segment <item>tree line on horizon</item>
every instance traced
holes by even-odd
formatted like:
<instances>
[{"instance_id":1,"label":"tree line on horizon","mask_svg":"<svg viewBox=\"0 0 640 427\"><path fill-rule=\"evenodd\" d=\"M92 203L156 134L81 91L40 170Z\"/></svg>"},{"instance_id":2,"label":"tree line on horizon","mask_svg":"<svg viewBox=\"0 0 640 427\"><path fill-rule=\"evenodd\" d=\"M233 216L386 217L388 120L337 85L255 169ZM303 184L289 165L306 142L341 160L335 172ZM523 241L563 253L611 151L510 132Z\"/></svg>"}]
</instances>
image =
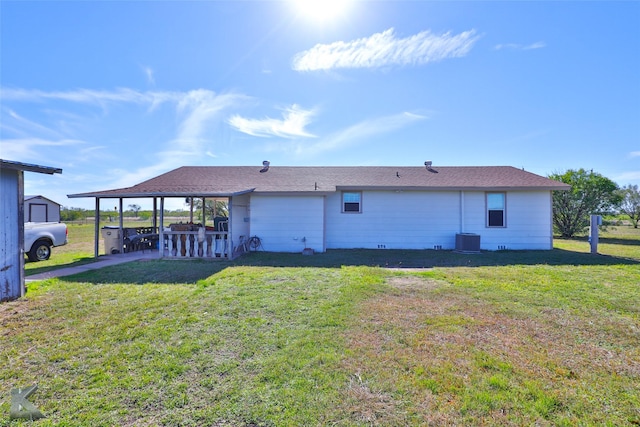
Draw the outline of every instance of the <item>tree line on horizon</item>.
<instances>
[{"instance_id":1,"label":"tree line on horizon","mask_svg":"<svg viewBox=\"0 0 640 427\"><path fill-rule=\"evenodd\" d=\"M95 217L95 210L89 209L63 206L60 211L61 221L65 222L86 220ZM206 200L204 207L205 215L208 220L218 216L228 217L228 206L226 201L210 199L212 200ZM134 218L142 220L147 220L151 218L153 214L153 210L142 210L140 205L136 204L129 204L123 214L123 218ZM190 217L190 206L186 209L164 209L164 215L168 217ZM105 209L101 209L99 213L101 221L117 220L119 216L117 209L111 210ZM193 198L193 217L198 220L202 220L202 213L203 209L202 200ZM187 204L191 204L189 199Z\"/></svg>"}]
</instances>

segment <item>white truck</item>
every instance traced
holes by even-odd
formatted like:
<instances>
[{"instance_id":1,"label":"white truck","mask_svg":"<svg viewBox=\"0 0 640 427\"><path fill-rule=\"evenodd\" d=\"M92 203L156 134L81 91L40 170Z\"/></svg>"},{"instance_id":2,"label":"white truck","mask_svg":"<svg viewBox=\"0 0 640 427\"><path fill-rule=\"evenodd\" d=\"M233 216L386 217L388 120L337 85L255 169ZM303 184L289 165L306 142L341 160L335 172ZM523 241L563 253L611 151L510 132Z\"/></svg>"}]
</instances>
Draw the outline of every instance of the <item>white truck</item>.
<instances>
[{"instance_id":1,"label":"white truck","mask_svg":"<svg viewBox=\"0 0 640 427\"><path fill-rule=\"evenodd\" d=\"M26 222L24 225L24 250L30 261L35 262L49 259L52 247L61 246L67 244L68 240L68 230L66 224L55 222L45 222L41 223L31 222Z\"/></svg>"}]
</instances>

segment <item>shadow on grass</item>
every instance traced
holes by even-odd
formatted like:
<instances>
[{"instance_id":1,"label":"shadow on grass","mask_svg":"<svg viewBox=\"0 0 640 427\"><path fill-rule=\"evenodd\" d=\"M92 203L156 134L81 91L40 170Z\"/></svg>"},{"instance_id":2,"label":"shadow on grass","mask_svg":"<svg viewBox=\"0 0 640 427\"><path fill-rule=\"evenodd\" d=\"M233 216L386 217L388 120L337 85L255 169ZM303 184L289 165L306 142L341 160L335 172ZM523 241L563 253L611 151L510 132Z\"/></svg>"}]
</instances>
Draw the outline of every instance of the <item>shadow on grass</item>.
<instances>
[{"instance_id":1,"label":"shadow on grass","mask_svg":"<svg viewBox=\"0 0 640 427\"><path fill-rule=\"evenodd\" d=\"M640 260L603 255L597 255L560 249L554 249L550 251L489 251L476 254L467 254L450 251L420 250L330 250L325 253L308 256L297 254L280 254L264 252L250 253L247 257L237 261L241 265L296 267L339 267L344 265L371 266L392 268L469 267L521 265L640 265Z\"/></svg>"},{"instance_id":2,"label":"shadow on grass","mask_svg":"<svg viewBox=\"0 0 640 427\"><path fill-rule=\"evenodd\" d=\"M598 239L599 243L609 244L624 245L638 246L640 249L640 239L633 239L613 238L600 238Z\"/></svg>"},{"instance_id":3,"label":"shadow on grass","mask_svg":"<svg viewBox=\"0 0 640 427\"><path fill-rule=\"evenodd\" d=\"M630 246L638 246L640 249L640 239L627 238L603 237L600 236L598 239L599 244L608 244ZM586 236L581 236L569 239L563 238L556 238L557 240L562 241L578 241L588 243L590 239Z\"/></svg>"},{"instance_id":4,"label":"shadow on grass","mask_svg":"<svg viewBox=\"0 0 640 427\"><path fill-rule=\"evenodd\" d=\"M119 283L142 284L151 283L174 284L193 284L231 266L301 267L339 268L343 266L365 266L389 268L396 268L469 267L522 265L640 265L640 260L602 255L595 255L559 249L548 251L508 251L484 252L477 254L464 254L451 251L417 250L330 250L324 253L309 255L265 252L251 252L233 261L181 260L154 260L136 261L89 271L65 277L64 281L95 283Z\"/></svg>"},{"instance_id":5,"label":"shadow on grass","mask_svg":"<svg viewBox=\"0 0 640 427\"><path fill-rule=\"evenodd\" d=\"M46 265L40 267L36 267L25 269L25 276L27 277L41 273L57 270L63 268L70 268L84 265L92 263L97 261L98 259L91 257L81 257L83 258L78 258L73 262L64 264ZM25 259L25 265L39 264L39 262L32 262ZM43 261L42 263L47 261Z\"/></svg>"}]
</instances>

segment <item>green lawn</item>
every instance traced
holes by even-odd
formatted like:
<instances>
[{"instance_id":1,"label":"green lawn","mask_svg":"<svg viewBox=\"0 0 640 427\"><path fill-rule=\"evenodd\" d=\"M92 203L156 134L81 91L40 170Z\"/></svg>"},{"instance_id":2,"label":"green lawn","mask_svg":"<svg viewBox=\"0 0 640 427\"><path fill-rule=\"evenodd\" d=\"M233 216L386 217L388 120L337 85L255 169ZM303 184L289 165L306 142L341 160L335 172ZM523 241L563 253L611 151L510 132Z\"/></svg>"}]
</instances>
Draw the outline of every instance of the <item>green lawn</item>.
<instances>
[{"instance_id":1,"label":"green lawn","mask_svg":"<svg viewBox=\"0 0 640 427\"><path fill-rule=\"evenodd\" d=\"M0 425L261 426L335 425L339 426L452 425L640 425L640 231L620 227L601 235L600 255L591 255L586 240L557 240L554 251L499 252L465 255L444 251L333 251L312 256L252 253L234 262L160 261L136 262L32 284L25 299L0 305ZM38 422L9 421L10 389L37 383L40 389L29 399L48 417Z\"/></svg>"}]
</instances>

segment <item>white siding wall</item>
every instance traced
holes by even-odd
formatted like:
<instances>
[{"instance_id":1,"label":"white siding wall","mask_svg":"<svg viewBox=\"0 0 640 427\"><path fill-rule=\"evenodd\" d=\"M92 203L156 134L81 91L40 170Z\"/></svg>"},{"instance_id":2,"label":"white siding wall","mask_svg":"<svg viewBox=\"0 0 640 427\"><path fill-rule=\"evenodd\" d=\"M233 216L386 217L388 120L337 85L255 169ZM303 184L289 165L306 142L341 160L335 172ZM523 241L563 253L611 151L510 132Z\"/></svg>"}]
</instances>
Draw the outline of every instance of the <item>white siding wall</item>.
<instances>
[{"instance_id":1,"label":"white siding wall","mask_svg":"<svg viewBox=\"0 0 640 427\"><path fill-rule=\"evenodd\" d=\"M437 246L446 249L455 249L455 234L462 232L480 234L482 250L515 249L552 249L552 237L550 191L522 192L506 192L506 228L487 228L486 220L485 192L464 192L462 201L460 191L440 192L414 192L364 191L362 195L362 213L341 213L341 191L329 196L326 203L326 245L327 249L342 248L431 249ZM459 218L462 205L464 209L463 219Z\"/></svg>"},{"instance_id":2,"label":"white siding wall","mask_svg":"<svg viewBox=\"0 0 640 427\"><path fill-rule=\"evenodd\" d=\"M464 227L464 232L481 234L481 250L497 250L501 248L512 249L552 249L552 228L551 197L549 191L516 192L506 192L506 228L486 228L485 192L465 192L464 197L465 212Z\"/></svg>"},{"instance_id":3,"label":"white siding wall","mask_svg":"<svg viewBox=\"0 0 640 427\"><path fill-rule=\"evenodd\" d=\"M238 196L234 196L229 200L230 208L230 231L234 249L240 242L240 236L244 236L245 239L249 239L250 235L249 209L250 197L248 194Z\"/></svg>"},{"instance_id":4,"label":"white siding wall","mask_svg":"<svg viewBox=\"0 0 640 427\"><path fill-rule=\"evenodd\" d=\"M446 249L453 249L455 245L455 234L460 230L459 201L459 192L428 192L406 191L402 192L384 191L363 191L362 196L362 213L341 213L341 191L327 197L327 228L326 232L327 248L375 248L398 249L433 249L436 245Z\"/></svg>"},{"instance_id":5,"label":"white siding wall","mask_svg":"<svg viewBox=\"0 0 640 427\"><path fill-rule=\"evenodd\" d=\"M324 196L266 196L252 194L249 214L251 219L251 236L258 236L261 240L264 250L278 252L301 252L305 247L310 248L317 252L324 252Z\"/></svg>"},{"instance_id":6,"label":"white siding wall","mask_svg":"<svg viewBox=\"0 0 640 427\"><path fill-rule=\"evenodd\" d=\"M552 249L552 235L551 197L549 191L506 192L506 228L487 228L486 222L485 192L453 191L431 192L406 191L402 192L380 191L362 191L362 213L341 213L342 193L337 192L324 198L320 196L276 196L252 195L249 213L251 226L250 235L256 235L261 238L265 250L279 252L300 252L305 246L302 238L306 238L306 246L319 252L329 249L351 248L388 249L455 249L455 234L462 232L480 234L482 250L515 249Z\"/></svg>"}]
</instances>

